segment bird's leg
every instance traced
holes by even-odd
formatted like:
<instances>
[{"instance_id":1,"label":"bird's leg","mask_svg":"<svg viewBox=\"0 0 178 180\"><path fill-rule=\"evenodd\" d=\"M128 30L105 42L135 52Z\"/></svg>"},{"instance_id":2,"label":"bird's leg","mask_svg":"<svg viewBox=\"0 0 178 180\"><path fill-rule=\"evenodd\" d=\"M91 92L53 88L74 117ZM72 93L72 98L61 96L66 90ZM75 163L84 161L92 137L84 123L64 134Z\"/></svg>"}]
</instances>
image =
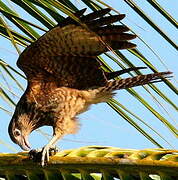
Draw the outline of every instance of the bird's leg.
<instances>
[{"instance_id":1,"label":"bird's leg","mask_svg":"<svg viewBox=\"0 0 178 180\"><path fill-rule=\"evenodd\" d=\"M46 146L44 146L44 148L42 150L41 165L44 166L45 162L45 158L48 163L49 159L49 152L50 148L53 148L58 139L61 138L61 135L55 134Z\"/></svg>"},{"instance_id":2,"label":"bird's leg","mask_svg":"<svg viewBox=\"0 0 178 180\"><path fill-rule=\"evenodd\" d=\"M63 136L67 134L74 133L76 129L77 123L75 119L70 117L66 115L64 119L64 117L59 117L61 118L57 120L56 124L53 125L53 136L52 138L46 146L45 145L42 151L41 164L43 167L45 163L45 159L48 163L49 159L49 152L50 148L53 148L57 141ZM64 111L63 115L65 113Z\"/></svg>"}]
</instances>

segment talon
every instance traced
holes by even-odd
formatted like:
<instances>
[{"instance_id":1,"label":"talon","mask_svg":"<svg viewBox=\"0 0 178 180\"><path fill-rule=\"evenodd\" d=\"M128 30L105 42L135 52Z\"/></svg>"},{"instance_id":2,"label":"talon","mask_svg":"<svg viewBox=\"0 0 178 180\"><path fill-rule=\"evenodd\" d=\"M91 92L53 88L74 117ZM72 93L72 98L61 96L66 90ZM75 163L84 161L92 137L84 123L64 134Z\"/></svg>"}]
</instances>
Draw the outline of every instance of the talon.
<instances>
[{"instance_id":1,"label":"talon","mask_svg":"<svg viewBox=\"0 0 178 180\"><path fill-rule=\"evenodd\" d=\"M49 156L52 156L56 154L57 151L58 153L58 149L55 147L50 147L46 146L42 149L41 160L41 165L44 166L45 165L45 161L48 162L49 162Z\"/></svg>"},{"instance_id":2,"label":"talon","mask_svg":"<svg viewBox=\"0 0 178 180\"><path fill-rule=\"evenodd\" d=\"M46 161L47 163L49 160L49 156L53 156L54 155L59 151L57 147L50 147L46 146L46 147L41 148L43 149L37 149L39 150L34 149L30 151L29 152L29 159L33 160L35 162L41 162L41 165L44 166Z\"/></svg>"}]
</instances>

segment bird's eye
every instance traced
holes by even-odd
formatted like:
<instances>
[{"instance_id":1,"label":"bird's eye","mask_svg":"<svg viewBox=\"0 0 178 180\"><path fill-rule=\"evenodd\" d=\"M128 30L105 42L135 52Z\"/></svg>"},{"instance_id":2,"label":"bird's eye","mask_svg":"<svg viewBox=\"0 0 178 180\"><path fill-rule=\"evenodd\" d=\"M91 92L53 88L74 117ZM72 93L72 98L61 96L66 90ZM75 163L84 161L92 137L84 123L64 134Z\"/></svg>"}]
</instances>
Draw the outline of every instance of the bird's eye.
<instances>
[{"instance_id":1,"label":"bird's eye","mask_svg":"<svg viewBox=\"0 0 178 180\"><path fill-rule=\"evenodd\" d=\"M15 136L20 136L21 134L20 130L16 129L15 128L14 135Z\"/></svg>"}]
</instances>

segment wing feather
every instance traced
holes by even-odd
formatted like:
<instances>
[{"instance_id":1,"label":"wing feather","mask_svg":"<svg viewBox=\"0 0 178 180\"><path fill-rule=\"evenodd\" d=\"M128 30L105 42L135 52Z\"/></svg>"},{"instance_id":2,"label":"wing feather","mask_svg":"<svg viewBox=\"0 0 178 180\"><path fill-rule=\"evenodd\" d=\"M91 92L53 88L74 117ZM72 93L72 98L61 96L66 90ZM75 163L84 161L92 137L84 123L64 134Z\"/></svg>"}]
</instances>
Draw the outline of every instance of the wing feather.
<instances>
[{"instance_id":1,"label":"wing feather","mask_svg":"<svg viewBox=\"0 0 178 180\"><path fill-rule=\"evenodd\" d=\"M86 16L82 16L85 10L81 10L80 12L76 13L76 16L79 17L82 24L76 22L70 18L66 18L66 20L46 33L35 42L25 49L23 53L20 56L17 62L18 67L25 73L29 82L34 80L37 81L55 81L59 86L63 86L81 89L90 88L103 85L107 82L104 74L100 67L100 63L96 59L97 56L109 50L106 45L106 44L115 50L118 49L123 49L132 48L136 45L127 41L135 38L136 36L125 32L129 30L128 28L122 25L109 25L112 23L120 20L126 16L124 15L119 15L102 17L110 11L109 9L104 9L106 10L97 11L90 14Z\"/></svg>"}]
</instances>

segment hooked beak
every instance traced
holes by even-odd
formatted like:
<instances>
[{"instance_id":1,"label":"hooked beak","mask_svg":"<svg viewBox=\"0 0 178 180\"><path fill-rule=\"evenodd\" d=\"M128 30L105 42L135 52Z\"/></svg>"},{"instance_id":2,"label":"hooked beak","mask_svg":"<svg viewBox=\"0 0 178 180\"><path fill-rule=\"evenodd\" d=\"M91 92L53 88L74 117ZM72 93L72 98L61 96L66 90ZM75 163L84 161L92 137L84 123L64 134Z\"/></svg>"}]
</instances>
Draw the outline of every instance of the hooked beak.
<instances>
[{"instance_id":1,"label":"hooked beak","mask_svg":"<svg viewBox=\"0 0 178 180\"><path fill-rule=\"evenodd\" d=\"M30 150L30 145L28 140L28 136L24 136L26 137L23 137L20 143L19 144L19 145L23 150L28 151Z\"/></svg>"}]
</instances>

